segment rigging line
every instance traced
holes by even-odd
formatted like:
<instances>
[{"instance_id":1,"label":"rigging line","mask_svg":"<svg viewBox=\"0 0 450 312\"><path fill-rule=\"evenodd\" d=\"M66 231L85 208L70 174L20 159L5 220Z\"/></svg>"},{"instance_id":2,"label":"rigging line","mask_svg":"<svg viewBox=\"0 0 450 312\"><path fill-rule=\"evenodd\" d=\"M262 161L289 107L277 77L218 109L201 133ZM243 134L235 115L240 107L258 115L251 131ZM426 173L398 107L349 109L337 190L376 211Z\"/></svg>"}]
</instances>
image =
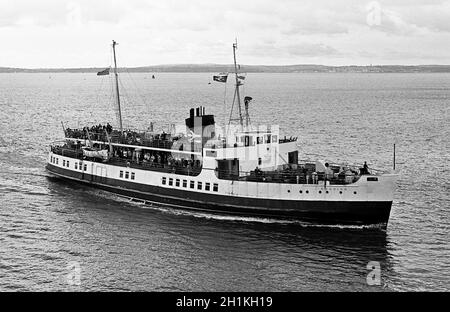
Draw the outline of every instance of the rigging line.
<instances>
[{"instance_id":1,"label":"rigging line","mask_svg":"<svg viewBox=\"0 0 450 312\"><path fill-rule=\"evenodd\" d=\"M125 112L125 108L129 106L129 100L128 102L129 97L128 92L127 92L121 79L119 77L118 81L120 86L121 86L122 100L122 108L123 112Z\"/></svg>"},{"instance_id":2,"label":"rigging line","mask_svg":"<svg viewBox=\"0 0 450 312\"><path fill-rule=\"evenodd\" d=\"M137 96L142 102L142 104L147 104L146 99L139 90L139 89L135 80L126 67L124 67L123 66L122 71L126 73L131 81L131 82L135 89L135 92L133 93L137 94ZM128 102L135 102L135 99L131 98L131 97L127 92ZM125 88L125 82L121 82L122 87L126 93Z\"/></svg>"},{"instance_id":3,"label":"rigging line","mask_svg":"<svg viewBox=\"0 0 450 312\"><path fill-rule=\"evenodd\" d=\"M225 81L224 94L224 121L223 126L227 125L226 124L226 117L227 113L226 104L227 83Z\"/></svg>"},{"instance_id":4,"label":"rigging line","mask_svg":"<svg viewBox=\"0 0 450 312\"><path fill-rule=\"evenodd\" d=\"M128 70L129 69L125 69L126 72L130 78L130 79L136 90L136 92L141 99L142 103L144 104L146 103L146 99L139 90L136 83L134 79Z\"/></svg>"},{"instance_id":5,"label":"rigging line","mask_svg":"<svg viewBox=\"0 0 450 312\"><path fill-rule=\"evenodd\" d=\"M228 138L229 134L231 127L231 123L233 111L236 97L237 90L235 89L232 105L230 115L229 121L228 123L227 136Z\"/></svg>"},{"instance_id":6,"label":"rigging line","mask_svg":"<svg viewBox=\"0 0 450 312\"><path fill-rule=\"evenodd\" d=\"M119 77L119 80L118 80L122 90L122 96L123 94L122 100L124 104L123 107L125 108L129 107L131 103L133 103L130 95L126 90L125 86L121 79ZM130 124L128 124L128 128L131 129ZM136 128L136 126L133 127ZM125 109L124 110L125 112Z\"/></svg>"},{"instance_id":7,"label":"rigging line","mask_svg":"<svg viewBox=\"0 0 450 312\"><path fill-rule=\"evenodd\" d=\"M119 118L119 115L117 105L116 105L114 87L113 77L110 74L109 78L110 84L110 91L111 89L110 96L110 100L109 102L112 107L114 112L115 112L115 116L118 122Z\"/></svg>"},{"instance_id":8,"label":"rigging line","mask_svg":"<svg viewBox=\"0 0 450 312\"><path fill-rule=\"evenodd\" d=\"M116 104L116 100L115 98L116 96L114 88L114 80L113 75L110 74L109 77L110 86L111 90L110 95L110 105L112 106L114 113L119 126L119 120L120 118L117 105ZM112 48L108 50L110 51L109 56L110 72L111 70L113 62L114 64L114 59L113 50Z\"/></svg>"},{"instance_id":9,"label":"rigging line","mask_svg":"<svg viewBox=\"0 0 450 312\"><path fill-rule=\"evenodd\" d=\"M102 91L103 85L105 78L103 77L101 77L101 81L100 86L97 91L97 96L96 101L97 105L100 105L100 94Z\"/></svg>"},{"instance_id":10,"label":"rigging line","mask_svg":"<svg viewBox=\"0 0 450 312\"><path fill-rule=\"evenodd\" d=\"M230 125L232 118L233 111L236 97L236 88L235 90L233 100L231 109L230 114L229 120L228 124Z\"/></svg>"}]
</instances>

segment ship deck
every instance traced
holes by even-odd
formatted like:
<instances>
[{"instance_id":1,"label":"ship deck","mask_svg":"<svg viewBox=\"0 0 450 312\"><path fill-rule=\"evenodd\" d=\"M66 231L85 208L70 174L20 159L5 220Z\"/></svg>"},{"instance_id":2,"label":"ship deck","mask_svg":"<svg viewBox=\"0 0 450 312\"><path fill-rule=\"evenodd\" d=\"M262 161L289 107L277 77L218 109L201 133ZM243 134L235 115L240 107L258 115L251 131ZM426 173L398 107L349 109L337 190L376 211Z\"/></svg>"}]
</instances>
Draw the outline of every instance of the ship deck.
<instances>
[{"instance_id":1,"label":"ship deck","mask_svg":"<svg viewBox=\"0 0 450 312\"><path fill-rule=\"evenodd\" d=\"M314 172L314 164L310 163L302 163L294 166L290 165L278 170L272 170L268 171L256 170L248 172L241 171L237 173L233 173L228 171L215 170L216 174L219 179L226 180L271 183L298 184L317 184L326 182L331 185L348 185L356 182L362 176L355 170L350 176L342 173L337 173L339 166L332 166L336 172L332 176L328 176L320 172ZM131 157L111 157L107 160L103 160L84 156L81 149L68 146L63 147L59 146L52 146L51 151L55 154L81 160L86 160L99 162L115 166L127 167L137 169L176 174L191 176L198 176L202 170L202 165L200 161L194 162L186 160L182 161L177 161L155 162L143 160L136 160Z\"/></svg>"}]
</instances>

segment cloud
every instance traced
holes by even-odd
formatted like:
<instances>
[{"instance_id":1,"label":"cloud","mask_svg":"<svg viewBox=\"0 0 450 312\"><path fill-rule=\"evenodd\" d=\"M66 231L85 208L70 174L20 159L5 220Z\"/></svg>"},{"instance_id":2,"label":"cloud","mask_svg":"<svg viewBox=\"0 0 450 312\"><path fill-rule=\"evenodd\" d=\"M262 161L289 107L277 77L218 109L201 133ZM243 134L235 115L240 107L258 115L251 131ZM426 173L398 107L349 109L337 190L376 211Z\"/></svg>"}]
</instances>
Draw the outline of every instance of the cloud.
<instances>
[{"instance_id":1,"label":"cloud","mask_svg":"<svg viewBox=\"0 0 450 312\"><path fill-rule=\"evenodd\" d=\"M450 43L450 0L383 0L375 1L380 7L379 23L371 24L367 21L374 8L366 7L374 1L348 0L233 0L221 1L199 0L169 0L165 1L147 0L1 0L0 5L0 35L6 44L0 50L0 66L37 67L96 66L108 58L108 46L112 38L120 43L121 65L132 66L169 63L228 63L232 62L231 45L237 36L239 43L239 56L241 64L286 64L311 62L329 64L405 62L433 63L446 61Z\"/></svg>"},{"instance_id":2,"label":"cloud","mask_svg":"<svg viewBox=\"0 0 450 312\"><path fill-rule=\"evenodd\" d=\"M379 12L380 16L378 22L370 25L373 29L385 32L389 34L406 35L421 35L429 33L430 31L428 28L419 26L413 23L407 22L400 13L392 10L384 9Z\"/></svg>"},{"instance_id":3,"label":"cloud","mask_svg":"<svg viewBox=\"0 0 450 312\"><path fill-rule=\"evenodd\" d=\"M340 55L339 51L332 47L321 43L315 44L317 43L303 43L301 44L296 44L288 45L286 48L289 54L295 56L302 56L311 57L336 55Z\"/></svg>"}]
</instances>

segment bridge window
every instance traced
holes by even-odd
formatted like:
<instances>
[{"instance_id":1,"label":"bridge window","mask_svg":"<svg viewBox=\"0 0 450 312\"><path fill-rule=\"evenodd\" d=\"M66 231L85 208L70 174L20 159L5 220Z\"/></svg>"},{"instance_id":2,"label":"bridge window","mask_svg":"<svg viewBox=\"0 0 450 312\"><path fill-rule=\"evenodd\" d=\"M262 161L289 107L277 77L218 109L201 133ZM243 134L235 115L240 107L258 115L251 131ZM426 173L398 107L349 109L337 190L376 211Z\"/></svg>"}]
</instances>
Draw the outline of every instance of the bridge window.
<instances>
[{"instance_id":1,"label":"bridge window","mask_svg":"<svg viewBox=\"0 0 450 312\"><path fill-rule=\"evenodd\" d=\"M162 184L165 185L166 183L166 177L162 177Z\"/></svg>"},{"instance_id":2,"label":"bridge window","mask_svg":"<svg viewBox=\"0 0 450 312\"><path fill-rule=\"evenodd\" d=\"M126 171L125 174L125 179L128 179L129 177L129 172Z\"/></svg>"},{"instance_id":3,"label":"bridge window","mask_svg":"<svg viewBox=\"0 0 450 312\"><path fill-rule=\"evenodd\" d=\"M180 186L180 179L176 179L176 183L175 186L178 187Z\"/></svg>"},{"instance_id":4,"label":"bridge window","mask_svg":"<svg viewBox=\"0 0 450 312\"><path fill-rule=\"evenodd\" d=\"M265 142L267 143L271 143L271 135L265 135Z\"/></svg>"},{"instance_id":5,"label":"bridge window","mask_svg":"<svg viewBox=\"0 0 450 312\"><path fill-rule=\"evenodd\" d=\"M87 171L87 166L88 165L84 164L84 171Z\"/></svg>"},{"instance_id":6,"label":"bridge window","mask_svg":"<svg viewBox=\"0 0 450 312\"><path fill-rule=\"evenodd\" d=\"M58 166L58 163L59 159L57 157L56 159L56 163Z\"/></svg>"},{"instance_id":7,"label":"bridge window","mask_svg":"<svg viewBox=\"0 0 450 312\"><path fill-rule=\"evenodd\" d=\"M257 144L262 144L263 142L263 137L257 136L259 137L256 137Z\"/></svg>"},{"instance_id":8,"label":"bridge window","mask_svg":"<svg viewBox=\"0 0 450 312\"><path fill-rule=\"evenodd\" d=\"M69 167L69 161L66 162L67 167Z\"/></svg>"},{"instance_id":9,"label":"bridge window","mask_svg":"<svg viewBox=\"0 0 450 312\"><path fill-rule=\"evenodd\" d=\"M213 191L218 192L218 185L219 184L215 183L213 185Z\"/></svg>"},{"instance_id":10,"label":"bridge window","mask_svg":"<svg viewBox=\"0 0 450 312\"><path fill-rule=\"evenodd\" d=\"M261 165L262 163L262 159L260 158L258 158L258 165Z\"/></svg>"},{"instance_id":11,"label":"bridge window","mask_svg":"<svg viewBox=\"0 0 450 312\"><path fill-rule=\"evenodd\" d=\"M187 180L183 180L183 183L182 185L185 189L187 186Z\"/></svg>"},{"instance_id":12,"label":"bridge window","mask_svg":"<svg viewBox=\"0 0 450 312\"><path fill-rule=\"evenodd\" d=\"M173 178L169 178L169 186L172 186L173 184Z\"/></svg>"},{"instance_id":13,"label":"bridge window","mask_svg":"<svg viewBox=\"0 0 450 312\"><path fill-rule=\"evenodd\" d=\"M244 144L244 146L252 146L254 145L252 141L253 137L251 136L249 136L247 135L240 138L243 140Z\"/></svg>"},{"instance_id":14,"label":"bridge window","mask_svg":"<svg viewBox=\"0 0 450 312\"><path fill-rule=\"evenodd\" d=\"M210 191L210 183L205 183L205 189L206 191Z\"/></svg>"},{"instance_id":15,"label":"bridge window","mask_svg":"<svg viewBox=\"0 0 450 312\"><path fill-rule=\"evenodd\" d=\"M195 181L190 181L190 188L193 189L195 188Z\"/></svg>"},{"instance_id":16,"label":"bridge window","mask_svg":"<svg viewBox=\"0 0 450 312\"><path fill-rule=\"evenodd\" d=\"M83 163L79 162L79 169L82 170L82 164Z\"/></svg>"},{"instance_id":17,"label":"bridge window","mask_svg":"<svg viewBox=\"0 0 450 312\"><path fill-rule=\"evenodd\" d=\"M66 166L65 161L64 159L63 162L63 166Z\"/></svg>"},{"instance_id":18,"label":"bridge window","mask_svg":"<svg viewBox=\"0 0 450 312\"><path fill-rule=\"evenodd\" d=\"M202 190L202 182L199 181L197 185L197 189L200 190Z\"/></svg>"},{"instance_id":19,"label":"bridge window","mask_svg":"<svg viewBox=\"0 0 450 312\"><path fill-rule=\"evenodd\" d=\"M76 161L74 167L77 171L78 167L78 163Z\"/></svg>"},{"instance_id":20,"label":"bridge window","mask_svg":"<svg viewBox=\"0 0 450 312\"><path fill-rule=\"evenodd\" d=\"M272 142L275 143L279 140L278 139L277 135L272 135Z\"/></svg>"},{"instance_id":21,"label":"bridge window","mask_svg":"<svg viewBox=\"0 0 450 312\"><path fill-rule=\"evenodd\" d=\"M131 172L131 180L135 180L135 172Z\"/></svg>"}]
</instances>

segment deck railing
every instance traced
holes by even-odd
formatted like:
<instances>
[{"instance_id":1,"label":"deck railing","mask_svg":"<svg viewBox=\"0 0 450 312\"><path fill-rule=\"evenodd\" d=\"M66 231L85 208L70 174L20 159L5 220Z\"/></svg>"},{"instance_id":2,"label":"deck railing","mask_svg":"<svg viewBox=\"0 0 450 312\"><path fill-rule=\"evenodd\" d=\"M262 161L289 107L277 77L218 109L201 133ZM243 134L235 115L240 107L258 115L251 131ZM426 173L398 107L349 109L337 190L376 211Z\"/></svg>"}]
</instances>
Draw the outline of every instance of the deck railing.
<instances>
[{"instance_id":1,"label":"deck railing","mask_svg":"<svg viewBox=\"0 0 450 312\"><path fill-rule=\"evenodd\" d=\"M85 157L81 149L61 147L62 146L51 146L51 151L55 154L72 158L82 160L86 160L108 164L117 166L134 168L137 169L154 171L171 173L192 176L198 176L202 170L201 161L199 165L192 163L184 164L175 162L171 164L167 163L162 163L147 161L138 161L126 158L116 157L111 157L106 161L96 158L91 158Z\"/></svg>"}]
</instances>

